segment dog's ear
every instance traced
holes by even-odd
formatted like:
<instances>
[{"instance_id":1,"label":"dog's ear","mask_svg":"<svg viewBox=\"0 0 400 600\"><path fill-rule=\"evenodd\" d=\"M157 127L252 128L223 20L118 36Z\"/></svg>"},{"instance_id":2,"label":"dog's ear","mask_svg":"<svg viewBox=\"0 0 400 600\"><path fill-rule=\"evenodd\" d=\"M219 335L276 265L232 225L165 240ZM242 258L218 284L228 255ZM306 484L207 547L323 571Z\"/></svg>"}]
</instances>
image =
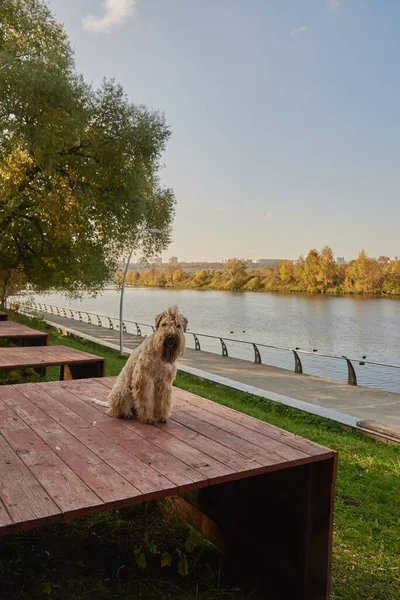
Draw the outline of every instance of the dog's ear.
<instances>
[{"instance_id":1,"label":"dog's ear","mask_svg":"<svg viewBox=\"0 0 400 600\"><path fill-rule=\"evenodd\" d=\"M155 319L155 324L157 330L159 326L163 317L164 317L165 313L161 313L157 315Z\"/></svg>"},{"instance_id":2,"label":"dog's ear","mask_svg":"<svg viewBox=\"0 0 400 600\"><path fill-rule=\"evenodd\" d=\"M182 315L181 316L182 324L184 332L186 332L187 331L188 319Z\"/></svg>"}]
</instances>

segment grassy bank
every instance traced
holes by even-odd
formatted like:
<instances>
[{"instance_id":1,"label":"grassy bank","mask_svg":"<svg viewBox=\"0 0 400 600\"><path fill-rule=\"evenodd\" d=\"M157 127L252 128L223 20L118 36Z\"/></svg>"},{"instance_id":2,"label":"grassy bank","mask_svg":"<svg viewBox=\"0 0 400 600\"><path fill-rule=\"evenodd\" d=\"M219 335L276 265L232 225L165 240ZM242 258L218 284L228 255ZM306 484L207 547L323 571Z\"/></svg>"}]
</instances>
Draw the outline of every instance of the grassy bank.
<instances>
[{"instance_id":1,"label":"grassy bank","mask_svg":"<svg viewBox=\"0 0 400 600\"><path fill-rule=\"evenodd\" d=\"M204 541L167 513L163 502L83 519L72 523L8 537L0 542L0 589L2 598L21 599L48 597L63 600L160 599L194 599L245 598L239 590L227 590L219 579L218 554ZM278 404L180 373L177 378L176 385L339 451L339 467L337 480L333 555L333 600L398 600L400 596L400 451L398 447L386 445L322 419L288 409ZM125 361L117 353L92 343L63 337L48 329L50 344L63 344L104 356L107 361L107 375L117 375ZM17 320L44 330L44 323L17 316ZM171 566L161 567L162 556L167 562L171 559ZM57 378L55 369L48 377Z\"/></svg>"}]
</instances>

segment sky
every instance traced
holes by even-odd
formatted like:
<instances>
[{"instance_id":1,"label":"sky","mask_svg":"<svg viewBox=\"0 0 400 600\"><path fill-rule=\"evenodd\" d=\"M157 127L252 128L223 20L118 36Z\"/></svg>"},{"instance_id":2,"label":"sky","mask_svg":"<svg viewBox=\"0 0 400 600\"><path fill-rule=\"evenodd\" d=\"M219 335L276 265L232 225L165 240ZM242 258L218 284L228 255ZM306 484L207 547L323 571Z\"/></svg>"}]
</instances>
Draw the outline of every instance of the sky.
<instances>
[{"instance_id":1,"label":"sky","mask_svg":"<svg viewBox=\"0 0 400 600\"><path fill-rule=\"evenodd\" d=\"M393 0L210 0L47 0L51 10L64 25L75 51L76 69L96 86L105 77L119 81L132 101L164 112L173 133L163 159L162 182L174 190L178 202L172 243L163 256L176 255L182 261L212 261L233 257L252 258L294 258L314 247L331 246L336 256L354 258L363 247L371 257L400 255L400 38L399 34L400 2Z\"/></svg>"}]
</instances>

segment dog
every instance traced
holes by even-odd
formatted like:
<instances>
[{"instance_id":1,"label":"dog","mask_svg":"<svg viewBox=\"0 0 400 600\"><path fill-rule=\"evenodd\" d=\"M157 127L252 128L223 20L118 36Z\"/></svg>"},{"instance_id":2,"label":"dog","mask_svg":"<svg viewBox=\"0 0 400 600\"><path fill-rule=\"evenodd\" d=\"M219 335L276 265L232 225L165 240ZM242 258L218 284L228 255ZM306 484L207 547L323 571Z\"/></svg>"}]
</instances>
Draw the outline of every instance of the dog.
<instances>
[{"instance_id":1,"label":"dog","mask_svg":"<svg viewBox=\"0 0 400 600\"><path fill-rule=\"evenodd\" d=\"M171 414L172 402L172 385L176 375L176 360L185 351L185 334L187 327L188 321L175 306L156 316L154 333L143 341L141 345L132 353L116 381L108 398L108 409L107 414L112 417L129 419L136 416L140 422L150 424L157 422L165 423Z\"/></svg>"}]
</instances>

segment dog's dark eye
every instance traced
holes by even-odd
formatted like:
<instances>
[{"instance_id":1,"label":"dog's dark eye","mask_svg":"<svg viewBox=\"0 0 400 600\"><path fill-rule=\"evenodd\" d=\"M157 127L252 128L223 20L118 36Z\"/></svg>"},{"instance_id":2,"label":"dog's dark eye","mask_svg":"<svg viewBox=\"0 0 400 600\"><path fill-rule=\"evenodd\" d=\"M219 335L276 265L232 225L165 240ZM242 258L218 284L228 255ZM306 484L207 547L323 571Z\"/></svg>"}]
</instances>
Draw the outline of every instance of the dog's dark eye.
<instances>
[{"instance_id":1,"label":"dog's dark eye","mask_svg":"<svg viewBox=\"0 0 400 600\"><path fill-rule=\"evenodd\" d=\"M163 322L162 325L162 327L166 327L167 325L167 323Z\"/></svg>"},{"instance_id":2,"label":"dog's dark eye","mask_svg":"<svg viewBox=\"0 0 400 600\"><path fill-rule=\"evenodd\" d=\"M177 328L181 328L181 324L177 324Z\"/></svg>"}]
</instances>

